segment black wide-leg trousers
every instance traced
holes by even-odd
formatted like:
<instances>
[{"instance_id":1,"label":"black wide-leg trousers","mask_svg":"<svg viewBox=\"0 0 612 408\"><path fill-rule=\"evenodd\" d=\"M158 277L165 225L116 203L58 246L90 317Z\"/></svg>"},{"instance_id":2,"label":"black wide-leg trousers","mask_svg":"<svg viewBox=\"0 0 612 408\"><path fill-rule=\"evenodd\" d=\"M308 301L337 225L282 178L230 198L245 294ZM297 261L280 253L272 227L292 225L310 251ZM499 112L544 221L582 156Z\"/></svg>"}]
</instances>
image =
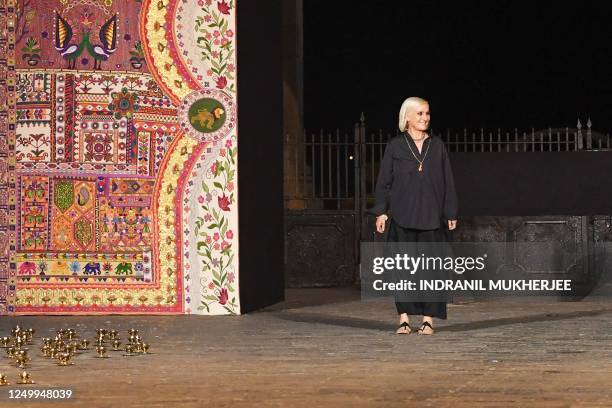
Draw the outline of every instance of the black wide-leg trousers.
<instances>
[{"instance_id":1,"label":"black wide-leg trousers","mask_svg":"<svg viewBox=\"0 0 612 408\"><path fill-rule=\"evenodd\" d=\"M405 228L397 224L391 218L387 239L388 242L442 242L447 241L446 235L442 228L431 230L422 230L410 228ZM447 319L447 306L446 302L396 302L396 307L399 314L418 315L429 316L442 319Z\"/></svg>"}]
</instances>

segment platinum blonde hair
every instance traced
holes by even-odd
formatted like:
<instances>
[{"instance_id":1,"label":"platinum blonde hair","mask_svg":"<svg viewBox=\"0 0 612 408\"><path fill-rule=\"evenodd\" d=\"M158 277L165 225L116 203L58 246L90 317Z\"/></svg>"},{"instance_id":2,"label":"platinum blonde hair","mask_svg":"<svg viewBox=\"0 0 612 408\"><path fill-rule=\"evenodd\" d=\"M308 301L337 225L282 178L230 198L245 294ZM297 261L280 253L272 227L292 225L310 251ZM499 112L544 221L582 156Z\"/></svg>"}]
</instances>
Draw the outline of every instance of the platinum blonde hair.
<instances>
[{"instance_id":1,"label":"platinum blonde hair","mask_svg":"<svg viewBox=\"0 0 612 408\"><path fill-rule=\"evenodd\" d=\"M418 97L409 97L402 103L399 114L399 130L402 132L406 131L407 115L409 111L415 109L421 105L428 104L428 101L422 98Z\"/></svg>"}]
</instances>

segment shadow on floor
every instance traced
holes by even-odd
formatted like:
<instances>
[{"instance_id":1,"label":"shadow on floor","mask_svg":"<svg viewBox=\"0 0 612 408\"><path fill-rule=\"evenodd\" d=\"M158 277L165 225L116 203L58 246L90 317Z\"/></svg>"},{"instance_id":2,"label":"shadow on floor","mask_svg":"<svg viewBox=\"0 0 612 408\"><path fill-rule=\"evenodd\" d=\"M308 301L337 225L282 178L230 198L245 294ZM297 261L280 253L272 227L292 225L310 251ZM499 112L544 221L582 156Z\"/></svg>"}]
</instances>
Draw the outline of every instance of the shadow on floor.
<instances>
[{"instance_id":1,"label":"shadow on floor","mask_svg":"<svg viewBox=\"0 0 612 408\"><path fill-rule=\"evenodd\" d=\"M612 313L612 308L606 308L604 309L571 312L563 313L545 313L541 314L508 318L503 318L493 319L464 323L452 324L438 327L435 331L442 332L461 332L485 329L510 325L574 319L576 318L589 317ZM283 320L304 323L314 323L345 327L356 328L389 332L395 331L396 327L385 322L349 317L332 316L319 313L289 312L272 313L275 317Z\"/></svg>"}]
</instances>

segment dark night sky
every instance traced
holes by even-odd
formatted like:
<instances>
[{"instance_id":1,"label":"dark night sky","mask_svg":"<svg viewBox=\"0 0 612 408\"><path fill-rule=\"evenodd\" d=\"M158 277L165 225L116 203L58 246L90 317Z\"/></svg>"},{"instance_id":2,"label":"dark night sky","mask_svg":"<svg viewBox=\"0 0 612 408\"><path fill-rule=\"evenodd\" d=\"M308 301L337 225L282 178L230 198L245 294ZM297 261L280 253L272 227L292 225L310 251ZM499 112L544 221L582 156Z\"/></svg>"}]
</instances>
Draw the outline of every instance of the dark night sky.
<instances>
[{"instance_id":1,"label":"dark night sky","mask_svg":"<svg viewBox=\"0 0 612 408\"><path fill-rule=\"evenodd\" d=\"M612 3L599 1L562 7L561 2L483 1L448 2L436 1L416 2L405 0L392 1L304 0L305 119L307 129L350 128L363 110L370 126L392 129L397 125L397 113L404 97L421 95L430 101L434 129L487 128L522 129L575 126L577 117L591 116L595 130L609 131L612 127Z\"/></svg>"}]
</instances>

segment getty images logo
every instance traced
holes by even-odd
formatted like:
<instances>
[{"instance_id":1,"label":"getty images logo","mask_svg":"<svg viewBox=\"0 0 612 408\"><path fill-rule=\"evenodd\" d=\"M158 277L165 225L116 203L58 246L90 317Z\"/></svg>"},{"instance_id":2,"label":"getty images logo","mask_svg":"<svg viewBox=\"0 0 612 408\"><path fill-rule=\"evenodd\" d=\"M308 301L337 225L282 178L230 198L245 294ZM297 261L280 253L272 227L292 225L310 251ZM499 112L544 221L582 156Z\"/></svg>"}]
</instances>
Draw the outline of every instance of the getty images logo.
<instances>
[{"instance_id":1,"label":"getty images logo","mask_svg":"<svg viewBox=\"0 0 612 408\"><path fill-rule=\"evenodd\" d=\"M485 260L487 256L486 253L479 257L433 257L422 254L418 257L413 257L406 254L397 254L393 257L375 257L373 260L373 266L372 270L374 274L379 275L387 271L403 271L408 272L412 275L419 271L433 271L437 270L452 271L460 276L467 271L478 270L483 270L485 267Z\"/></svg>"}]
</instances>

